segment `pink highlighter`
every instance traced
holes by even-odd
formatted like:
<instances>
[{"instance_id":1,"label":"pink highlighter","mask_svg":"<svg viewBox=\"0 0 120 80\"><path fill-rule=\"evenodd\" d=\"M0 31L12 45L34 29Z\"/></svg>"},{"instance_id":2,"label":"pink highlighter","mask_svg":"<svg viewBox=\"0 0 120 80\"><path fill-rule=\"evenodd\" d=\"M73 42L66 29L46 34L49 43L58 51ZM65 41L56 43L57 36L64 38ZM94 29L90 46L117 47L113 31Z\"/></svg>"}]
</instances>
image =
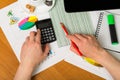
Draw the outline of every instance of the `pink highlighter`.
<instances>
[{"instance_id":1,"label":"pink highlighter","mask_svg":"<svg viewBox=\"0 0 120 80\"><path fill-rule=\"evenodd\" d=\"M72 41L71 40L71 44L74 48L74 50L75 48L77 52L80 56L84 55L79 51L79 49L76 44ZM65 35L68 35L69 34L66 28L63 23L60 23L62 28L65 33Z\"/></svg>"}]
</instances>

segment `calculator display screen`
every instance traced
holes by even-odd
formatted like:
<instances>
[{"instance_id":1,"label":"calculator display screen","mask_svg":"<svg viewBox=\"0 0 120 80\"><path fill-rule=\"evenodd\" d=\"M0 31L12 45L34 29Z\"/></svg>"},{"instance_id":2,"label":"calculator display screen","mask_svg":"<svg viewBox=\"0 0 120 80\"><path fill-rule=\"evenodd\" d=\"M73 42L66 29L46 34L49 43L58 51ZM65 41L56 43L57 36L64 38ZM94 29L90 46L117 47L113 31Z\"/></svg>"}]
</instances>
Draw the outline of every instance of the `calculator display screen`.
<instances>
[{"instance_id":1,"label":"calculator display screen","mask_svg":"<svg viewBox=\"0 0 120 80\"><path fill-rule=\"evenodd\" d=\"M37 27L42 28L43 28L47 27L52 26L51 23L52 22L48 19L43 21L37 22Z\"/></svg>"}]
</instances>

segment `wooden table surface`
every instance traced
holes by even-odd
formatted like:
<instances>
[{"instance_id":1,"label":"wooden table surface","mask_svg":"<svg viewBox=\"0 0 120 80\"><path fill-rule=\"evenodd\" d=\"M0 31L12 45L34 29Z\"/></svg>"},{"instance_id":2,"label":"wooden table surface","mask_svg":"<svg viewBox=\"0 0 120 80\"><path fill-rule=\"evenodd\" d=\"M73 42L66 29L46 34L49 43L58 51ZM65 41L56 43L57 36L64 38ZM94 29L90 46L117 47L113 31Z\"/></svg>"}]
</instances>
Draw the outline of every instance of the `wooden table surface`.
<instances>
[{"instance_id":1,"label":"wooden table surface","mask_svg":"<svg viewBox=\"0 0 120 80\"><path fill-rule=\"evenodd\" d=\"M106 80L98 76L88 72L71 64L64 61L64 60L60 62L49 68L44 71L43 71L36 75L32 77L32 80ZM19 65L19 63L12 49L3 32L0 27L0 80L13 80L14 77L17 69ZM6 6L15 1L17 0L0 0L0 9Z\"/></svg>"}]
</instances>

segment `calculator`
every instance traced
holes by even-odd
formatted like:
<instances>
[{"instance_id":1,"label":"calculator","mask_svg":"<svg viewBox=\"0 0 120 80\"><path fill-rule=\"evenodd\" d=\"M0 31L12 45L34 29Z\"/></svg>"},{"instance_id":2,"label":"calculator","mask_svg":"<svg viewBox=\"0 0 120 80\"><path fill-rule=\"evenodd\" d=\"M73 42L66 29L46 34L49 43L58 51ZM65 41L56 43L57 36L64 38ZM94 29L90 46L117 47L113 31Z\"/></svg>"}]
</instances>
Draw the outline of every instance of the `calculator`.
<instances>
[{"instance_id":1,"label":"calculator","mask_svg":"<svg viewBox=\"0 0 120 80\"><path fill-rule=\"evenodd\" d=\"M50 42L56 41L56 37L53 27L52 22L50 18L42 20L36 22L35 24L37 29L40 29L41 33L41 44L52 43Z\"/></svg>"}]
</instances>

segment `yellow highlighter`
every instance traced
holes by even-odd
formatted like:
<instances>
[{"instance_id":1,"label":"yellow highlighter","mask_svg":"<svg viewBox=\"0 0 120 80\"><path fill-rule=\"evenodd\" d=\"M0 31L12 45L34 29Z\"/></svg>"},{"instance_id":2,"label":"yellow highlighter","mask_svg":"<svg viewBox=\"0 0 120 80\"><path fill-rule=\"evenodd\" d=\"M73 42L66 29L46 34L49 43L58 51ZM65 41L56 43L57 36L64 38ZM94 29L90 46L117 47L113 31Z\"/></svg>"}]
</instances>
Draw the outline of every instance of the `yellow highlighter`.
<instances>
[{"instance_id":1,"label":"yellow highlighter","mask_svg":"<svg viewBox=\"0 0 120 80\"><path fill-rule=\"evenodd\" d=\"M83 59L91 64L99 67L104 67L102 65L98 63L94 60L90 58L87 57L83 57Z\"/></svg>"},{"instance_id":2,"label":"yellow highlighter","mask_svg":"<svg viewBox=\"0 0 120 80\"><path fill-rule=\"evenodd\" d=\"M79 50L75 43L72 41L71 40L71 45L73 45L73 46L81 57L83 57L84 60L93 65L100 67L101 67L103 66L92 59L87 57L84 57L80 51ZM60 23L62 28L65 33L65 35L68 35L68 31L67 30L63 23Z\"/></svg>"}]
</instances>

